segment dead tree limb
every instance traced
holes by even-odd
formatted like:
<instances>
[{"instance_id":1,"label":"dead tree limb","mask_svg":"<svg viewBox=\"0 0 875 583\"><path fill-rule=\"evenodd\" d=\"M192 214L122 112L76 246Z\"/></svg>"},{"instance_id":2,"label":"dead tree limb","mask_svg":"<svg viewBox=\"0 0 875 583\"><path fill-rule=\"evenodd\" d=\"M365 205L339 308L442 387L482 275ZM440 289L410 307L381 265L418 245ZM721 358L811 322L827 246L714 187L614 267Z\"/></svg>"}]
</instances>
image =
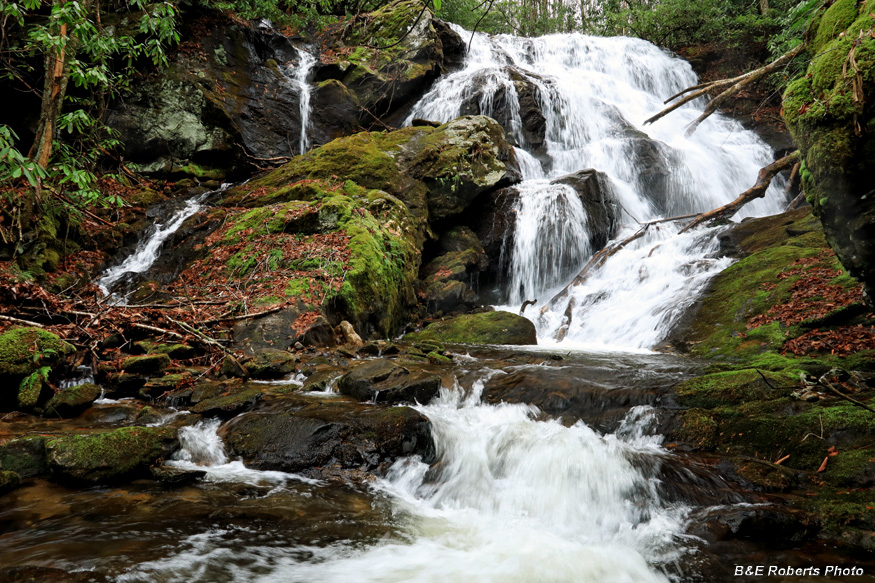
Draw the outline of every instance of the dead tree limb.
<instances>
[{"instance_id":1,"label":"dead tree limb","mask_svg":"<svg viewBox=\"0 0 875 583\"><path fill-rule=\"evenodd\" d=\"M688 103L713 91L721 91L709 102L701 115L687 126L686 134L689 135L696 130L699 124L716 111L726 100L754 82L784 66L801 53L805 49L805 44L801 44L765 66L733 78L704 83L688 88L669 98L665 103L669 102L676 98L688 93L685 97L646 120L644 124L650 124Z\"/></svg>"},{"instance_id":2,"label":"dead tree limb","mask_svg":"<svg viewBox=\"0 0 875 583\"><path fill-rule=\"evenodd\" d=\"M133 323L132 326L136 328L167 335L173 337L183 339L186 337L181 334L174 331L139 323Z\"/></svg>"},{"instance_id":3,"label":"dead tree limb","mask_svg":"<svg viewBox=\"0 0 875 583\"><path fill-rule=\"evenodd\" d=\"M782 171L792 167L797 161L799 157L799 151L794 152L770 164L759 171L756 184L741 194L734 200L727 204L702 214L685 226L679 233L685 232L704 223L709 223L733 215L743 206L753 200L764 196L774 177Z\"/></svg>"},{"instance_id":4,"label":"dead tree limb","mask_svg":"<svg viewBox=\"0 0 875 583\"><path fill-rule=\"evenodd\" d=\"M0 315L0 321L6 321L27 326L42 328L46 327L45 325L35 322L21 319L9 316Z\"/></svg>"}]
</instances>

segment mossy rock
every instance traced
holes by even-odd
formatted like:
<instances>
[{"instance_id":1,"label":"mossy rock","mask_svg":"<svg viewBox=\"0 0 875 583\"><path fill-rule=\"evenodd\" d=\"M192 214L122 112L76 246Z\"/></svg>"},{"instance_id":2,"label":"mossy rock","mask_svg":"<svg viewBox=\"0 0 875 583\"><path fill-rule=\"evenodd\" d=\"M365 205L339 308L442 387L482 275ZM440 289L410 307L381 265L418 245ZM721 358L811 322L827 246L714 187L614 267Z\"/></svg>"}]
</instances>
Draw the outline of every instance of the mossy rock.
<instances>
[{"instance_id":1,"label":"mossy rock","mask_svg":"<svg viewBox=\"0 0 875 583\"><path fill-rule=\"evenodd\" d=\"M297 360L294 355L286 351L274 349L261 349L250 361L246 362L245 367L251 377L257 379L278 379L295 371Z\"/></svg>"},{"instance_id":2,"label":"mossy rock","mask_svg":"<svg viewBox=\"0 0 875 583\"><path fill-rule=\"evenodd\" d=\"M712 408L722 406L730 406L752 401L763 401L772 400L786 395L799 385L800 380L797 374L785 372L774 372L745 369L745 370L721 372L702 376L684 382L674 388L678 405L690 407Z\"/></svg>"},{"instance_id":3,"label":"mossy rock","mask_svg":"<svg viewBox=\"0 0 875 583\"><path fill-rule=\"evenodd\" d=\"M102 391L100 387L91 383L87 383L76 386L62 389L46 404L45 410L47 416L75 417L89 408L94 401L100 397Z\"/></svg>"},{"instance_id":4,"label":"mossy rock","mask_svg":"<svg viewBox=\"0 0 875 583\"><path fill-rule=\"evenodd\" d=\"M19 389L23 392L19 399L19 406L31 406L36 405L42 386L42 380L47 377L51 367L55 366L65 357L75 352L75 348L52 333L35 327L28 328L13 328L0 335L0 383L8 392L0 397L0 401L11 401L19 396Z\"/></svg>"},{"instance_id":5,"label":"mossy rock","mask_svg":"<svg viewBox=\"0 0 875 583\"><path fill-rule=\"evenodd\" d=\"M13 471L25 478L45 474L48 469L46 458L45 444L46 438L42 436L34 436L32 437L23 437L8 441L0 446L0 469Z\"/></svg>"},{"instance_id":6,"label":"mossy rock","mask_svg":"<svg viewBox=\"0 0 875 583\"><path fill-rule=\"evenodd\" d=\"M745 361L765 353L778 352L786 341L806 331L800 326L788 327L777 321L749 328L748 322L756 316L766 314L771 307L788 303L793 299L793 286L799 276L788 277L783 274L796 260L823 256L822 260L813 265L841 269L836 260L830 253L820 225L807 208L778 215L746 220L720 237L724 246L740 259L715 277L687 317L687 322L673 332L670 343L697 356L732 361Z\"/></svg>"},{"instance_id":7,"label":"mossy rock","mask_svg":"<svg viewBox=\"0 0 875 583\"><path fill-rule=\"evenodd\" d=\"M404 337L404 341L417 342L431 342L457 344L497 344L528 345L537 344L537 335L535 325L525 318L508 312L494 311L476 314L464 315L431 324L419 332L409 334Z\"/></svg>"},{"instance_id":8,"label":"mossy rock","mask_svg":"<svg viewBox=\"0 0 875 583\"><path fill-rule=\"evenodd\" d=\"M851 275L860 279L871 293L875 288L875 200L872 195L871 172L875 164L875 118L871 104L875 98L875 39L868 33L872 30L875 1L838 0L822 8L812 21L806 35L809 63L805 72L789 84L784 96L783 118L802 154L801 174L803 190L823 224L830 245Z\"/></svg>"},{"instance_id":9,"label":"mossy rock","mask_svg":"<svg viewBox=\"0 0 875 583\"><path fill-rule=\"evenodd\" d=\"M0 495L10 492L19 486L21 482L21 477L16 472L7 470L0 470Z\"/></svg>"},{"instance_id":10,"label":"mossy rock","mask_svg":"<svg viewBox=\"0 0 875 583\"><path fill-rule=\"evenodd\" d=\"M128 374L137 374L157 376L164 372L171 364L171 358L166 354L149 354L142 356L135 356L124 359L121 364L121 369Z\"/></svg>"},{"instance_id":11,"label":"mossy rock","mask_svg":"<svg viewBox=\"0 0 875 583\"><path fill-rule=\"evenodd\" d=\"M111 483L148 474L148 467L158 459L168 457L178 445L175 428L126 427L106 432L76 435L66 435L46 440L47 459L51 471L58 480L78 483Z\"/></svg>"}]
</instances>

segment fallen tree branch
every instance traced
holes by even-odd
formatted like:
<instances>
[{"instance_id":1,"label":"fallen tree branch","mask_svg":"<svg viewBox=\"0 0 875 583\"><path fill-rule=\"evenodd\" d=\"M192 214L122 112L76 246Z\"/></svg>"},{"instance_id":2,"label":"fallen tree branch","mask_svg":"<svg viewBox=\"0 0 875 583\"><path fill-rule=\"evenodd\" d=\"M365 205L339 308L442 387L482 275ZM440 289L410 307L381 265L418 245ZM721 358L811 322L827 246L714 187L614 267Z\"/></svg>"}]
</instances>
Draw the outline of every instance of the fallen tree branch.
<instances>
[{"instance_id":1,"label":"fallen tree branch","mask_svg":"<svg viewBox=\"0 0 875 583\"><path fill-rule=\"evenodd\" d=\"M756 184L741 194L732 202L702 214L685 226L679 233L683 233L704 223L709 223L733 215L743 206L753 200L764 196L774 177L782 171L793 166L799 158L798 150L770 164L759 171Z\"/></svg>"},{"instance_id":2,"label":"fallen tree branch","mask_svg":"<svg viewBox=\"0 0 875 583\"><path fill-rule=\"evenodd\" d=\"M138 323L133 323L132 326L136 328L158 333L164 334L181 339L185 339L185 336L177 332L149 325Z\"/></svg>"},{"instance_id":3,"label":"fallen tree branch","mask_svg":"<svg viewBox=\"0 0 875 583\"><path fill-rule=\"evenodd\" d=\"M234 354L224 346L217 340L209 337L195 328L183 322L167 316L168 320L194 335L207 344L215 346L219 348L227 354Z\"/></svg>"},{"instance_id":4,"label":"fallen tree branch","mask_svg":"<svg viewBox=\"0 0 875 583\"><path fill-rule=\"evenodd\" d=\"M28 326L36 327L41 328L46 328L46 326L42 324L9 316L0 315L0 320Z\"/></svg>"},{"instance_id":5,"label":"fallen tree branch","mask_svg":"<svg viewBox=\"0 0 875 583\"><path fill-rule=\"evenodd\" d=\"M836 388L830 382L826 380L825 375L819 379L819 384L823 386L836 395L850 402L855 405L863 408L871 412L875 413L875 409L843 393Z\"/></svg>"},{"instance_id":6,"label":"fallen tree branch","mask_svg":"<svg viewBox=\"0 0 875 583\"><path fill-rule=\"evenodd\" d=\"M686 89L668 99L666 103L686 93L690 93L685 97L644 121L644 125L651 124L684 105L715 90L722 91L709 102L701 115L687 126L686 134L690 135L698 126L703 121L718 109L728 98L737 93L747 86L787 64L805 49L804 43L787 52L774 61L762 67L736 77L697 85Z\"/></svg>"}]
</instances>

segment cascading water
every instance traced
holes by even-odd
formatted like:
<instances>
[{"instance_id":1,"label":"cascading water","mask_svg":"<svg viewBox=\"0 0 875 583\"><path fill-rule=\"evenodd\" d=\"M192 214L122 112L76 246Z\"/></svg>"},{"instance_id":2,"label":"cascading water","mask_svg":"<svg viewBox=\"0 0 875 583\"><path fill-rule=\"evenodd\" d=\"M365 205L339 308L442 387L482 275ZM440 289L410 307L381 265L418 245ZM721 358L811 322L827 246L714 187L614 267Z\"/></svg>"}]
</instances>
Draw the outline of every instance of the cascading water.
<instances>
[{"instance_id":1,"label":"cascading water","mask_svg":"<svg viewBox=\"0 0 875 583\"><path fill-rule=\"evenodd\" d=\"M298 91L300 112L301 126L298 143L299 155L307 152L310 146L309 129L309 123L311 92L311 86L308 81L311 72L317 61L314 55L302 49L296 49L299 56L298 63L290 63L286 70L286 74Z\"/></svg>"},{"instance_id":2,"label":"cascading water","mask_svg":"<svg viewBox=\"0 0 875 583\"><path fill-rule=\"evenodd\" d=\"M714 260L713 230L677 236L678 227L670 223L659 225L607 261L595 274L560 301L549 301L586 263L592 252L586 211L568 187L552 184L549 180L590 167L607 174L620 228L612 234L615 241L628 237L647 221L709 210L728 202L754 183L758 170L772 160L771 151L756 135L721 115L712 116L691 136L685 136L684 125L699 115L703 102L693 103L645 128L642 121L663 107L662 100L697 82L690 65L639 39L556 35L530 39L475 34L464 69L444 77L415 105L408 121L415 117L446 121L464 113L481 113L501 120L515 143L525 181L518 188L513 245L509 245L507 309L516 312L523 301L537 299L539 305L526 313L537 323L541 343L555 341L562 328L566 342L637 349L653 347L663 339L683 307L691 303L709 278L728 265L728 260ZM781 212L780 188L773 186L765 198L746 205L736 217ZM531 111L534 98L540 115L520 111L524 96ZM532 127L531 118L543 117L543 128Z\"/></svg>"},{"instance_id":3,"label":"cascading water","mask_svg":"<svg viewBox=\"0 0 875 583\"><path fill-rule=\"evenodd\" d=\"M105 295L110 295L112 287L122 279L130 274L136 274L143 273L149 269L157 259L165 241L177 231L187 219L201 210L207 197L217 191L213 191L196 196L188 200L183 207L175 213L164 223L154 223L148 235L141 239L133 253L126 258L122 263L110 268L95 282ZM125 298L112 296L118 303L123 303ZM223 185L220 190L226 189L228 185Z\"/></svg>"}]
</instances>

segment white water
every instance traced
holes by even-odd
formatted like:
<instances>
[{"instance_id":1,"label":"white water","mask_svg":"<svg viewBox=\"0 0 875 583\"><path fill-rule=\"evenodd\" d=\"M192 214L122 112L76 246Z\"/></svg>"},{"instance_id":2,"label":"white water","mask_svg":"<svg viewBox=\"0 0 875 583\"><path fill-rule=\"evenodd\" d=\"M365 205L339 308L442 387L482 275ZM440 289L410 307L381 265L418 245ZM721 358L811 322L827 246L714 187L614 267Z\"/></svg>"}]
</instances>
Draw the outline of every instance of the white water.
<instances>
[{"instance_id":1,"label":"white water","mask_svg":"<svg viewBox=\"0 0 875 583\"><path fill-rule=\"evenodd\" d=\"M669 581L663 570L683 556L687 508L660 502L655 474L664 451L649 430L655 418L651 407L632 408L615 435L602 435L580 422L568 428L555 421L536 421L537 408L521 404L484 405L480 402L485 380L499 371L491 371L473 383L467 391L458 385L419 410L431 419L440 464L432 469L416 457L399 460L374 487L376 496L390 499L397 534L366 547L344 542L279 549L263 546L227 545L228 533L221 529L195 535L178 546L178 552L161 560L140 565L122 580L207 583L209 565L222 564L234 569L234 581L301 583L442 583L448 581L475 581L479 583L610 583L615 582L644 583ZM219 421L210 421L179 431L184 450L172 464L183 467L222 468L229 464L216 434Z\"/></svg>"},{"instance_id":2,"label":"white water","mask_svg":"<svg viewBox=\"0 0 875 583\"><path fill-rule=\"evenodd\" d=\"M316 57L312 54L304 50L296 49L299 56L299 60L297 64L291 63L288 68L288 76L298 91L300 112L301 126L299 140L299 154L303 154L307 152L310 146L310 140L308 132L310 123L309 122L311 94L311 86L308 79L316 62Z\"/></svg>"},{"instance_id":3,"label":"white water","mask_svg":"<svg viewBox=\"0 0 875 583\"><path fill-rule=\"evenodd\" d=\"M524 178L516 211L516 238L510 247L506 310L516 312L523 300L538 299L538 304L525 312L538 326L539 343L551 343L564 325L568 299L547 306L548 300L580 271L595 249L589 249L586 212L574 196L545 180L592 167L609 175L613 193L622 210L619 217L623 226L614 238L619 241L638 230L638 222L709 210L728 202L754 184L758 170L773 160L770 148L735 121L713 114L690 138L684 135L686 124L697 117L705 102L697 101L646 127L643 121L664 107L663 100L698 81L689 64L639 39L591 37L565 34L528 39L503 35L492 37L477 33L463 70L442 78L414 108L410 116L449 122L476 101L481 113L495 116L495 95L503 92L512 118L509 129L519 147L517 152ZM729 264L726 260L712 260L716 247L701 233L676 237L678 226L662 224L609 260L585 285L573 291L573 317L564 342L594 347L651 348L663 339L683 307L693 302L707 280ZM524 136L510 65L537 87L546 125L546 140L542 152L532 151ZM781 189L773 186L765 198L746 205L735 218L781 212ZM458 29L466 40L471 35Z\"/></svg>"},{"instance_id":4,"label":"white water","mask_svg":"<svg viewBox=\"0 0 875 583\"><path fill-rule=\"evenodd\" d=\"M203 202L208 195L213 193L209 192L194 197L188 200L183 208L178 211L164 223L155 223L152 227L149 235L140 240L134 252L118 265L110 268L95 282L105 295L110 296L112 288L117 282L129 274L136 274L145 272L152 266L157 259L164 243L172 234L176 232L189 217L200 211L203 207ZM125 299L121 297L111 296L117 303L124 303ZM226 189L228 185L223 185L222 190Z\"/></svg>"}]
</instances>

